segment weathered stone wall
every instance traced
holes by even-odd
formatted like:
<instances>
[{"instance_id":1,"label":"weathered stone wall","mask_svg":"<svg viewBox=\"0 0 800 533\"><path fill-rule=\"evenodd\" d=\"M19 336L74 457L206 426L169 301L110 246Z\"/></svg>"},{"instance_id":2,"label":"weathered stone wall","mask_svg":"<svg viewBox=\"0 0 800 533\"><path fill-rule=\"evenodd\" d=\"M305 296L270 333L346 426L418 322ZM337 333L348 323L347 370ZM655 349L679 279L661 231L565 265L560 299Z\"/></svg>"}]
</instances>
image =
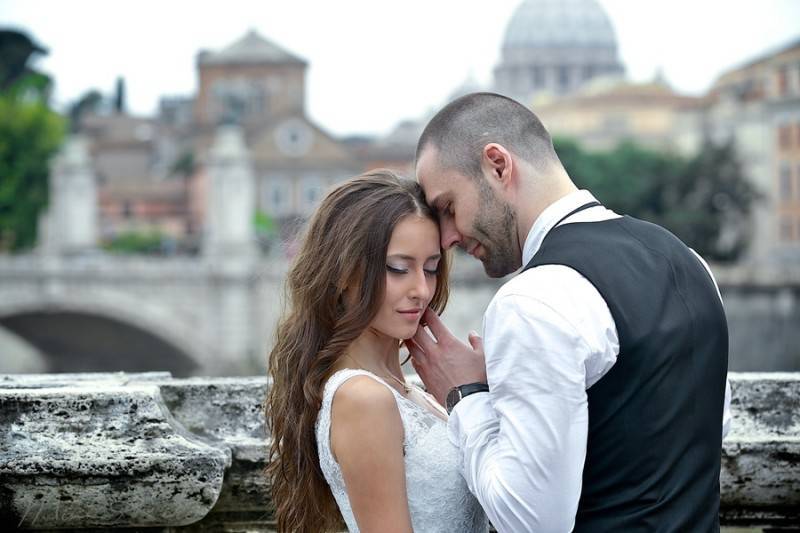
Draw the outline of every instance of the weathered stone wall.
<instances>
[{"instance_id":1,"label":"weathered stone wall","mask_svg":"<svg viewBox=\"0 0 800 533\"><path fill-rule=\"evenodd\" d=\"M0 526L39 530L59 529L160 527L204 531L271 531L271 512L267 482L263 474L267 438L261 408L267 385L265 378L205 378L173 379L166 373L137 374L53 374L0 376ZM721 519L725 524L785 527L800 524L800 374L786 373L732 374L734 424L723 446L721 483L722 497Z\"/></svg>"}]
</instances>

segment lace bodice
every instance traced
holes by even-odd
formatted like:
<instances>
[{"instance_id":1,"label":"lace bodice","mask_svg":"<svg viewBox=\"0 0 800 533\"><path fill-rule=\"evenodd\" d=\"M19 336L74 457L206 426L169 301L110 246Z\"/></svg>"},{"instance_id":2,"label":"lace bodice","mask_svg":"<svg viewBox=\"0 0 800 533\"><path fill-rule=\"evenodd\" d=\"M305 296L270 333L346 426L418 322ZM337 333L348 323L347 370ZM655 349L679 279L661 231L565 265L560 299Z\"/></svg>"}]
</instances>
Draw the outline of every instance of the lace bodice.
<instances>
[{"instance_id":1,"label":"lace bodice","mask_svg":"<svg viewBox=\"0 0 800 533\"><path fill-rule=\"evenodd\" d=\"M479 504L469 491L460 471L460 459L458 451L449 440L445 421L400 394L379 377L365 370L343 369L334 374L325 385L322 404L316 423L316 434L320 465L350 532L359 531L351 509L340 467L333 457L330 446L331 407L334 394L341 384L357 375L366 375L387 386L395 397L404 428L404 457L408 505L413 529L416 533L457 532L471 533L488 531L488 522Z\"/></svg>"}]
</instances>

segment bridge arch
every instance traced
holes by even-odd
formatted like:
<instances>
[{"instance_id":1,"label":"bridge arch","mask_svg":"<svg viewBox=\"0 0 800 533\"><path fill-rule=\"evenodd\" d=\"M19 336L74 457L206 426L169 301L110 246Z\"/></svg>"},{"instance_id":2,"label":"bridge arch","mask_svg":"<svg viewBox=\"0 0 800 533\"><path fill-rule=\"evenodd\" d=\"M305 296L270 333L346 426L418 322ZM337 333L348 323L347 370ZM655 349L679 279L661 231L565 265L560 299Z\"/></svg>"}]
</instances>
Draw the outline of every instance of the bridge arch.
<instances>
[{"instance_id":1,"label":"bridge arch","mask_svg":"<svg viewBox=\"0 0 800 533\"><path fill-rule=\"evenodd\" d=\"M166 307L137 299L130 295L110 289L95 290L87 291L70 290L64 293L48 294L25 292L3 294L0 290L0 325L40 350L44 355L50 372L111 371L140 371L167 370L178 376L191 375L208 360L208 344L202 337L202 333L189 318L183 317Z\"/></svg>"}]
</instances>

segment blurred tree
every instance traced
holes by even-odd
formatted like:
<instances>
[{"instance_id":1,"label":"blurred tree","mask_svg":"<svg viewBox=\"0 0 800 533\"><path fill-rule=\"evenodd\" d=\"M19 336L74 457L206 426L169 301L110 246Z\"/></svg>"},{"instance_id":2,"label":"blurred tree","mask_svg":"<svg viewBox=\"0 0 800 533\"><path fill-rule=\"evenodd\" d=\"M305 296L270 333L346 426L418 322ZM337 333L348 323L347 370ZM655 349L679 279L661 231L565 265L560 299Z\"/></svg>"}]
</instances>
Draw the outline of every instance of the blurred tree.
<instances>
[{"instance_id":1,"label":"blurred tree","mask_svg":"<svg viewBox=\"0 0 800 533\"><path fill-rule=\"evenodd\" d=\"M52 83L48 76L30 69L27 64L35 52L43 53L44 49L33 44L27 36L16 31L0 30L0 251L19 251L35 244L39 214L48 204L48 187L49 161L60 145L64 132L64 120L49 108L48 104Z\"/></svg>"},{"instance_id":2,"label":"blurred tree","mask_svg":"<svg viewBox=\"0 0 800 533\"><path fill-rule=\"evenodd\" d=\"M8 91L14 83L32 72L28 67L28 63L32 55L36 53L46 53L46 49L37 45L26 35L18 31L0 29L0 74L0 91Z\"/></svg>"},{"instance_id":3,"label":"blurred tree","mask_svg":"<svg viewBox=\"0 0 800 533\"><path fill-rule=\"evenodd\" d=\"M279 235L279 229L274 219L266 213L257 209L254 215L253 222L255 228L256 238L262 251L268 252Z\"/></svg>"},{"instance_id":4,"label":"blurred tree","mask_svg":"<svg viewBox=\"0 0 800 533\"><path fill-rule=\"evenodd\" d=\"M164 235L157 231L142 232L132 231L119 233L110 241L104 244L103 248L111 252L123 254L159 254L164 253L165 244L167 240Z\"/></svg>"},{"instance_id":5,"label":"blurred tree","mask_svg":"<svg viewBox=\"0 0 800 533\"><path fill-rule=\"evenodd\" d=\"M91 89L85 93L73 103L69 107L67 112L70 122L70 131L76 132L81 130L83 118L89 113L97 113L102 107L104 99L103 95L96 89Z\"/></svg>"},{"instance_id":6,"label":"blurred tree","mask_svg":"<svg viewBox=\"0 0 800 533\"><path fill-rule=\"evenodd\" d=\"M190 150L187 150L182 152L180 156L174 161L170 168L169 173L172 176L179 176L188 179L195 171L197 167L197 161L196 163L194 152Z\"/></svg>"},{"instance_id":7,"label":"blurred tree","mask_svg":"<svg viewBox=\"0 0 800 533\"><path fill-rule=\"evenodd\" d=\"M707 259L725 262L735 261L746 248L750 238L749 219L753 204L760 196L745 176L733 144L716 145L707 140L697 155L689 159L673 154L647 149L630 142L623 143L609 152L585 152L576 142L568 139L554 139L555 147L567 171L578 186L592 191L598 199L612 210L656 223L667 228Z\"/></svg>"},{"instance_id":8,"label":"blurred tree","mask_svg":"<svg viewBox=\"0 0 800 533\"><path fill-rule=\"evenodd\" d=\"M116 81L116 85L114 103L114 112L118 114L124 114L126 109L125 94L125 85L124 78L118 77Z\"/></svg>"}]
</instances>

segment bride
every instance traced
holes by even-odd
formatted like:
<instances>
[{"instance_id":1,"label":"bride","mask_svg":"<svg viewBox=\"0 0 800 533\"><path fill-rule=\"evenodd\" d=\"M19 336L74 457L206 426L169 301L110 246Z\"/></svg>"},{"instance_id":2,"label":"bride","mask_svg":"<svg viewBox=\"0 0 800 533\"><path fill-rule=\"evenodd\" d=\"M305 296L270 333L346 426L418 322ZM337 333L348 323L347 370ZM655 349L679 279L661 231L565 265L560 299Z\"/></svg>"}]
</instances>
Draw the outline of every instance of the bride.
<instances>
[{"instance_id":1,"label":"bride","mask_svg":"<svg viewBox=\"0 0 800 533\"><path fill-rule=\"evenodd\" d=\"M327 195L311 220L303 242L287 277L287 306L278 325L268 371L273 381L267 397L266 414L272 438L267 472L271 480L278 532L338 531L345 525L350 532L486 532L488 528L486 517L460 474L457 451L447 438L445 410L430 396L404 379L399 359L399 343L414 336L423 313L428 306L441 313L447 299L447 257L440 248L438 227L417 183L386 171L374 171L341 183Z\"/></svg>"}]
</instances>

